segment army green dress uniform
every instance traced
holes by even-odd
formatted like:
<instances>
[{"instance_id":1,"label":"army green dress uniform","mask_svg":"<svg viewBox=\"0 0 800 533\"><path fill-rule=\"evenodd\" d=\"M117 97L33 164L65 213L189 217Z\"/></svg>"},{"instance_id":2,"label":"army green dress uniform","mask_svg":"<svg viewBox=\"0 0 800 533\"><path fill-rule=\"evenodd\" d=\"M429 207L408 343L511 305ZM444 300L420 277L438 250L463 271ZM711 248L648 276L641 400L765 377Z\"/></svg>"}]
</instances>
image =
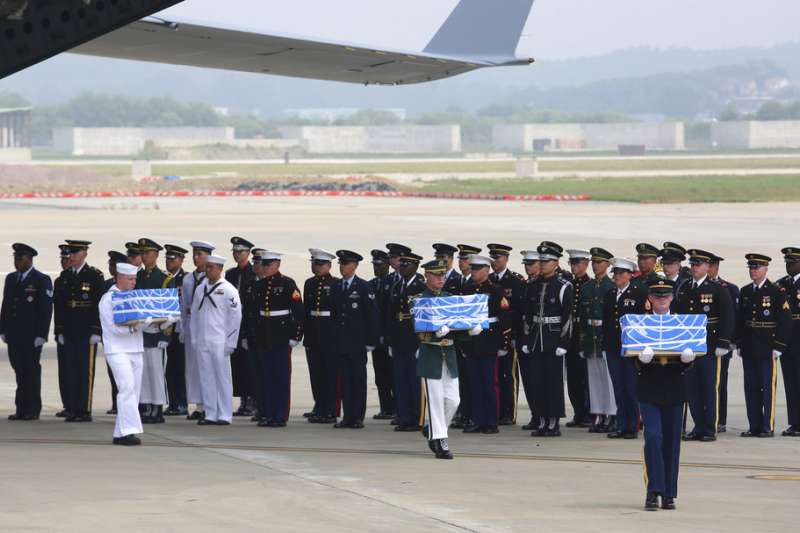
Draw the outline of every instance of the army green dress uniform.
<instances>
[{"instance_id":1,"label":"army green dress uniform","mask_svg":"<svg viewBox=\"0 0 800 533\"><path fill-rule=\"evenodd\" d=\"M789 305L791 313L791 332L786 352L780 358L783 376L789 427L783 432L783 436L800 437L800 272L784 276L776 284L784 295ZM782 250L788 271L793 273L797 271L800 264L800 248L794 247L787 247Z\"/></svg>"}]
</instances>

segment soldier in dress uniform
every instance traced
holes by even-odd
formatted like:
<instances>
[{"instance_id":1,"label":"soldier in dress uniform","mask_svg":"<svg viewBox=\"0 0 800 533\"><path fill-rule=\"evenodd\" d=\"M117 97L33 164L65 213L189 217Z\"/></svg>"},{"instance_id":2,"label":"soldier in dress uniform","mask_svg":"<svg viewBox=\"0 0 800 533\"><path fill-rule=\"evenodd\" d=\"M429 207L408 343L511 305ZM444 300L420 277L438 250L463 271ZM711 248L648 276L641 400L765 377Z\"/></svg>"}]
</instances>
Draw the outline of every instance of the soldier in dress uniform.
<instances>
[{"instance_id":1,"label":"soldier in dress uniform","mask_svg":"<svg viewBox=\"0 0 800 533\"><path fill-rule=\"evenodd\" d=\"M580 338L577 330L580 325L577 319L580 296L582 287L591 280L587 273L591 255L589 251L572 249L567 251L572 275L573 295L573 307L571 312L573 328L570 346L565 357L568 395L573 409L573 419L566 423L566 427L589 427L592 422L589 400L587 365L585 359L580 354Z\"/></svg>"},{"instance_id":2,"label":"soldier in dress uniform","mask_svg":"<svg viewBox=\"0 0 800 533\"><path fill-rule=\"evenodd\" d=\"M651 511L658 510L660 496L662 509L674 511L679 468L682 425L682 408L685 401L684 375L695 359L695 353L689 348L685 349L679 358L665 357L656 357L652 348L645 347L636 362L638 373L639 404L644 431L644 460L646 492L645 509ZM653 314L669 315L675 282L671 280L652 280L649 285L648 301Z\"/></svg>"},{"instance_id":3,"label":"soldier in dress uniform","mask_svg":"<svg viewBox=\"0 0 800 533\"><path fill-rule=\"evenodd\" d=\"M675 292L676 297L673 301L674 306L677 301L677 295L683 284L692 277L691 272L686 269L683 265L687 255L687 250L679 244L672 242L664 242L659 254L662 266L664 278L674 282Z\"/></svg>"},{"instance_id":4,"label":"soldier in dress uniform","mask_svg":"<svg viewBox=\"0 0 800 533\"><path fill-rule=\"evenodd\" d=\"M291 391L291 350L299 345L303 337L304 325L304 308L301 293L293 279L283 275L280 271L282 253L271 251L264 251L261 256L263 268L263 278L254 284L252 297L255 307L253 311L255 322L249 335L253 340L259 366L260 384L258 411L259 421L257 426L277 428L285 427L289 416ZM248 344L249 349L253 349L252 345Z\"/></svg>"},{"instance_id":5,"label":"soldier in dress uniform","mask_svg":"<svg viewBox=\"0 0 800 533\"><path fill-rule=\"evenodd\" d=\"M63 279L58 292L54 292L54 333L59 344L63 347L65 360L67 401L67 422L91 422L92 398L95 373L95 362L97 346L101 341L101 329L98 311L98 305L104 289L103 273L85 262L91 242L82 240L66 240L70 250L70 268L62 273Z\"/></svg>"},{"instance_id":6,"label":"soldier in dress uniform","mask_svg":"<svg viewBox=\"0 0 800 533\"><path fill-rule=\"evenodd\" d=\"M410 253L411 253L411 248L399 243L387 243L386 247L388 251L389 264L391 268L390 280L392 285L400 280L402 276L399 271L399 268L401 257Z\"/></svg>"},{"instance_id":7,"label":"soldier in dress uniform","mask_svg":"<svg viewBox=\"0 0 800 533\"><path fill-rule=\"evenodd\" d=\"M368 282L356 275L356 271L363 258L360 254L347 250L338 250L335 255L338 256L341 279L336 280L331 290L331 306L333 310L335 349L341 380L343 411L342 420L335 424L334 428L362 429L366 410L367 386L367 353L374 350L378 342L379 318L376 296Z\"/></svg>"},{"instance_id":8,"label":"soldier in dress uniform","mask_svg":"<svg viewBox=\"0 0 800 533\"><path fill-rule=\"evenodd\" d=\"M784 256L787 275L778 281L777 285L782 291L789 305L791 313L791 332L788 337L789 342L786 351L780 358L783 376L789 426L782 434L783 436L800 437L800 247L787 247L780 250Z\"/></svg>"},{"instance_id":9,"label":"soldier in dress uniform","mask_svg":"<svg viewBox=\"0 0 800 533\"><path fill-rule=\"evenodd\" d=\"M470 258L471 272L470 280L462 290L462 295L483 294L488 295L490 329L483 329L479 324L468 332L469 338L460 346L467 358L472 406L471 425L463 429L465 433L498 434L499 394L497 383L498 357L506 356L511 348L511 307L501 286L493 284L489 279L489 269L493 259L483 256L473 254Z\"/></svg>"},{"instance_id":10,"label":"soldier in dress uniform","mask_svg":"<svg viewBox=\"0 0 800 533\"><path fill-rule=\"evenodd\" d=\"M533 283L528 292L524 313L528 334L525 338L522 350L525 354L531 354L533 401L533 411L539 418L538 427L532 432L532 436L556 437L561 435L559 420L565 416L564 387L564 358L572 341L573 285L559 276L556 271L561 253L559 249L543 244L538 247L541 274Z\"/></svg>"},{"instance_id":11,"label":"soldier in dress uniform","mask_svg":"<svg viewBox=\"0 0 800 533\"><path fill-rule=\"evenodd\" d=\"M459 251L457 247L444 243L435 243L433 246L435 259L445 265L445 287L442 289L450 294L456 294L460 290L462 274L454 267L454 254Z\"/></svg>"},{"instance_id":12,"label":"soldier in dress uniform","mask_svg":"<svg viewBox=\"0 0 800 533\"><path fill-rule=\"evenodd\" d=\"M103 294L109 291L116 283L117 269L117 264L127 264L127 255L117 251L108 251L109 258L108 267L110 275L109 279L105 280ZM112 407L105 413L111 415L117 415L117 402L118 388L110 365L106 359L107 372L110 381L112 400Z\"/></svg>"},{"instance_id":13,"label":"soldier in dress uniform","mask_svg":"<svg viewBox=\"0 0 800 533\"><path fill-rule=\"evenodd\" d=\"M656 267L660 250L652 244L646 243L640 243L636 245L638 272L634 269L633 284L646 287L647 283L662 278L656 271Z\"/></svg>"},{"instance_id":14,"label":"soldier in dress uniform","mask_svg":"<svg viewBox=\"0 0 800 533\"><path fill-rule=\"evenodd\" d=\"M165 420L163 414L164 406L168 403L166 379L166 368L167 348L169 344L169 334L172 330L167 330L171 325L153 323L143 328L144 349L140 398L142 414L142 423L149 424L163 423ZM142 268L138 271L136 289L164 289L173 287L174 278L160 269L157 264L158 259L163 247L151 239L147 238L140 238L137 242L137 246L141 253L142 261Z\"/></svg>"},{"instance_id":15,"label":"soldier in dress uniform","mask_svg":"<svg viewBox=\"0 0 800 533\"><path fill-rule=\"evenodd\" d=\"M247 350L242 344L244 337L244 328L240 328L240 336L238 340L237 347L231 355L231 361L233 392L234 396L240 398L240 404L233 416L244 416L249 417L253 415L254 399L252 390L251 377L255 370L251 364L251 359ZM235 236L230 239L232 247L232 256L236 265L225 272L225 279L238 289L241 298L244 288L255 278L250 260L253 243L241 237Z\"/></svg>"},{"instance_id":16,"label":"soldier in dress uniform","mask_svg":"<svg viewBox=\"0 0 800 533\"><path fill-rule=\"evenodd\" d=\"M525 284L525 280L523 276L508 269L507 265L512 248L506 244L487 244L489 255L493 261L490 281L504 288L506 300L511 304L512 328L512 345L507 355L500 357L498 365L498 374L500 401L499 425L516 425L518 396L519 390L519 374L517 345L521 346L520 340L523 335L522 328L521 298Z\"/></svg>"},{"instance_id":17,"label":"soldier in dress uniform","mask_svg":"<svg viewBox=\"0 0 800 533\"><path fill-rule=\"evenodd\" d=\"M66 361L63 346L58 342L56 343L57 357L58 379L59 392L62 404L62 409L56 413L55 417L64 418L68 417L67 404L69 396L67 386L67 370L65 366ZM65 243L59 245L59 251L61 274L53 281L53 295L62 291L70 268L70 262L71 248Z\"/></svg>"},{"instance_id":18,"label":"soldier in dress uniform","mask_svg":"<svg viewBox=\"0 0 800 533\"><path fill-rule=\"evenodd\" d=\"M167 362L165 376L168 394L169 406L164 412L164 416L184 416L188 415L186 392L186 361L185 346L181 339L181 332L185 325L179 321L174 327L169 337L169 345L167 349ZM172 244L164 244L166 272L174 278L174 286L178 289L179 299L181 299L184 278L186 274L183 268L183 263L188 250L180 246Z\"/></svg>"},{"instance_id":19,"label":"soldier in dress uniform","mask_svg":"<svg viewBox=\"0 0 800 533\"><path fill-rule=\"evenodd\" d=\"M607 274L613 254L602 248L595 247L590 250L594 279L587 282L582 286L577 310L577 330L576 334L579 338L578 344L581 357L586 360L590 402L590 411L595 417L589 429L590 433L608 433L614 425L617 408L607 361L602 349L603 339L603 308L606 295L616 287Z\"/></svg>"},{"instance_id":20,"label":"soldier in dress uniform","mask_svg":"<svg viewBox=\"0 0 800 533\"><path fill-rule=\"evenodd\" d=\"M419 345L419 340L414 330L414 326L410 310L412 300L420 295L424 290L424 279L417 271L422 257L410 252L401 256L398 265L399 280L393 284L389 297L386 336L393 365L394 389L399 421L395 431L419 431L422 425L421 396L420 382L416 375L416 355Z\"/></svg>"},{"instance_id":21,"label":"soldier in dress uniform","mask_svg":"<svg viewBox=\"0 0 800 533\"><path fill-rule=\"evenodd\" d=\"M0 339L7 345L8 357L16 377L15 412L9 416L9 420L38 420L41 410L41 354L43 345L47 342L52 315L53 286L50 277L34 268L34 257L38 256L38 252L30 246L22 243L12 244L15 271L6 276L3 295L2 307L0 311Z\"/></svg>"},{"instance_id":22,"label":"soldier in dress uniform","mask_svg":"<svg viewBox=\"0 0 800 533\"><path fill-rule=\"evenodd\" d=\"M637 373L634 361L622 356L622 344L620 319L626 314L643 314L646 309L646 289L641 283L634 285L631 280L636 264L625 258L613 258L611 264L615 289L608 292L604 299L603 324L603 355L607 362L614 389L617 412L615 429L607 434L608 438L617 438L634 439L638 437L639 416L637 394ZM651 282L662 278L650 275Z\"/></svg>"},{"instance_id":23,"label":"soldier in dress uniform","mask_svg":"<svg viewBox=\"0 0 800 533\"><path fill-rule=\"evenodd\" d=\"M261 378L260 364L258 355L255 349L256 343L254 336L257 329L257 322L260 318L259 307L254 299L255 288L258 282L265 277L265 267L261 257L268 252L263 248L255 247L251 249L253 277L240 291L242 307L242 323L241 328L245 331L240 334L241 340L240 345L247 351L253 371L250 380L254 403L252 407L253 414L250 419L253 422L257 422L261 419L258 414L258 405L263 389Z\"/></svg>"},{"instance_id":24,"label":"soldier in dress uniform","mask_svg":"<svg viewBox=\"0 0 800 533\"><path fill-rule=\"evenodd\" d=\"M721 365L718 403L719 415L717 433L726 433L728 404L728 379L730 363L735 345L731 344L731 350L721 358ZM722 279L719 275L720 262L725 260L718 255L714 254L709 264L709 270L708 275L711 280L716 282L728 291L733 308L733 323L736 324L736 314L738 310L739 295L740 291L738 286L726 280Z\"/></svg>"},{"instance_id":25,"label":"soldier in dress uniform","mask_svg":"<svg viewBox=\"0 0 800 533\"><path fill-rule=\"evenodd\" d=\"M773 437L775 424L775 396L777 381L777 361L787 349L791 333L791 314L790 307L783 292L767 278L768 269L771 258L763 254L751 253L745 256L752 283L741 288L735 338L743 364L745 397L749 429L741 434L742 437Z\"/></svg>"},{"instance_id":26,"label":"soldier in dress uniform","mask_svg":"<svg viewBox=\"0 0 800 533\"><path fill-rule=\"evenodd\" d=\"M386 324L385 319L388 315L387 307L389 300L389 294L392 286L391 275L389 271L389 256L385 251L376 249L371 251L374 278L370 282L370 289L376 296L378 311L378 322L379 326L378 343L372 353L372 361L376 387L378 391L380 410L377 414L373 415L373 419L380 420L392 420L396 415L396 402L393 389L393 383L392 360L389 356L385 335Z\"/></svg>"},{"instance_id":27,"label":"soldier in dress uniform","mask_svg":"<svg viewBox=\"0 0 800 533\"><path fill-rule=\"evenodd\" d=\"M707 318L707 356L701 357L687 373L687 384L690 409L695 426L693 430L686 435L685 440L695 440L703 442L715 442L718 423L718 396L719 378L721 374L722 357L729 353L734 324L734 310L728 291L708 277L709 264L713 256L710 252L697 249L689 250L692 277L688 280L678 281L672 279L674 285L680 284L677 294L677 302L673 304L676 314L705 314Z\"/></svg>"},{"instance_id":28,"label":"soldier in dress uniform","mask_svg":"<svg viewBox=\"0 0 800 533\"><path fill-rule=\"evenodd\" d=\"M528 277L522 294L521 305L523 329L523 338L527 338L530 334L530 329L528 325L529 318L526 314L526 310L533 309L534 304L531 300L534 294L533 290L535 281L541 273L539 252L534 250L521 250L522 263ZM530 421L520 428L525 431L537 430L539 426L539 417L534 414L534 393L532 359L533 354L524 352L520 349L518 360L520 375L530 413Z\"/></svg>"},{"instance_id":29,"label":"soldier in dress uniform","mask_svg":"<svg viewBox=\"0 0 800 533\"><path fill-rule=\"evenodd\" d=\"M448 326L444 325L435 332L419 333L420 345L417 361L417 373L422 380L426 398L425 409L428 424L423 429L423 433L428 441L429 447L438 459L453 459L448 442L448 424L455 414L459 403L459 380L454 342L455 333L451 332ZM447 261L437 259L424 264L426 287L421 297L428 298L452 296L443 289L447 281Z\"/></svg>"},{"instance_id":30,"label":"soldier in dress uniform","mask_svg":"<svg viewBox=\"0 0 800 533\"><path fill-rule=\"evenodd\" d=\"M143 264L142 251L139 247L138 242L128 242L125 244L127 256L127 262L135 266L139 270L143 268Z\"/></svg>"},{"instance_id":31,"label":"soldier in dress uniform","mask_svg":"<svg viewBox=\"0 0 800 533\"><path fill-rule=\"evenodd\" d=\"M331 424L336 423L337 403L338 362L335 350L335 326L332 314L333 310L331 289L338 278L331 275L331 267L335 254L316 248L310 248L309 252L313 276L305 281L303 292L305 319L303 344L305 348L314 406L307 418L309 422Z\"/></svg>"}]
</instances>

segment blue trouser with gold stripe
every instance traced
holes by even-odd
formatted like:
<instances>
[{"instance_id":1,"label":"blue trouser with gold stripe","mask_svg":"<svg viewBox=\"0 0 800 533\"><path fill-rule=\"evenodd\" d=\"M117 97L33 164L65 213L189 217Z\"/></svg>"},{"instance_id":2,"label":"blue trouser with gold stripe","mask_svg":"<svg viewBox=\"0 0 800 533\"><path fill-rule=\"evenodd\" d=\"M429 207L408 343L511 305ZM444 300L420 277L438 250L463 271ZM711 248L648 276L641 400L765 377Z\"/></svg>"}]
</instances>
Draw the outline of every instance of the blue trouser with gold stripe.
<instances>
[{"instance_id":1,"label":"blue trouser with gold stripe","mask_svg":"<svg viewBox=\"0 0 800 533\"><path fill-rule=\"evenodd\" d=\"M472 420L475 425L483 427L494 427L498 425L499 402L498 375L498 356L492 355L488 356L470 357L467 360L470 385L470 391L472 398Z\"/></svg>"},{"instance_id":2,"label":"blue trouser with gold stripe","mask_svg":"<svg viewBox=\"0 0 800 533\"><path fill-rule=\"evenodd\" d=\"M644 453L645 483L648 491L673 498L677 497L677 486L680 458L680 447L681 443L683 408L682 404L671 406L660 406L643 402L639 404L642 419L644 432Z\"/></svg>"},{"instance_id":3,"label":"blue trouser with gold stripe","mask_svg":"<svg viewBox=\"0 0 800 533\"><path fill-rule=\"evenodd\" d=\"M67 395L66 408L68 412L75 416L91 415L92 410L93 388L95 372L95 363L97 346L89 344L90 335L81 336L73 336L65 335L63 348L64 366L66 373L66 391Z\"/></svg>"},{"instance_id":4,"label":"blue trouser with gold stripe","mask_svg":"<svg viewBox=\"0 0 800 533\"><path fill-rule=\"evenodd\" d=\"M616 431L627 433L637 433L639 420L637 386L638 388L638 372L636 368L634 358L623 357L616 354L608 353L606 357L610 375L614 389L614 394L617 407Z\"/></svg>"},{"instance_id":5,"label":"blue trouser with gold stripe","mask_svg":"<svg viewBox=\"0 0 800 533\"><path fill-rule=\"evenodd\" d=\"M718 409L719 389L721 367L722 359L712 354L697 358L687 374L686 381L688 392L689 406L694 424L694 433L700 436L714 436L717 431L719 413Z\"/></svg>"},{"instance_id":6,"label":"blue trouser with gold stripe","mask_svg":"<svg viewBox=\"0 0 800 533\"><path fill-rule=\"evenodd\" d=\"M775 417L775 392L777 380L777 361L772 358L754 358L746 356L742 358L744 373L744 383L746 407L750 433L766 433L774 431Z\"/></svg>"}]
</instances>

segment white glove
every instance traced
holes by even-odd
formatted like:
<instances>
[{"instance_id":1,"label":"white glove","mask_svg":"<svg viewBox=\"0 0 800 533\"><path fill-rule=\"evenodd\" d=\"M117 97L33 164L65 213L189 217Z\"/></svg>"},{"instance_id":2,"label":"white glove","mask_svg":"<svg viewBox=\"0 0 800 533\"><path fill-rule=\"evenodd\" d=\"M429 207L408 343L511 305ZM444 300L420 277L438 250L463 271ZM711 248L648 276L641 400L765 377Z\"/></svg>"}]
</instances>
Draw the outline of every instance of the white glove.
<instances>
[{"instance_id":1,"label":"white glove","mask_svg":"<svg viewBox=\"0 0 800 533\"><path fill-rule=\"evenodd\" d=\"M782 353L782 352L777 350L773 350L772 353L773 360L774 359L778 359L781 357Z\"/></svg>"},{"instance_id":2,"label":"white glove","mask_svg":"<svg viewBox=\"0 0 800 533\"><path fill-rule=\"evenodd\" d=\"M233 348L228 348L226 347L224 352L226 357L230 357L232 354L234 350Z\"/></svg>"},{"instance_id":3,"label":"white glove","mask_svg":"<svg viewBox=\"0 0 800 533\"><path fill-rule=\"evenodd\" d=\"M40 347L44 345L46 341L46 339L41 337L36 337L34 341L34 347L36 348ZM2 340L5 342L5 339Z\"/></svg>"},{"instance_id":4,"label":"white glove","mask_svg":"<svg viewBox=\"0 0 800 533\"><path fill-rule=\"evenodd\" d=\"M716 356L718 357L722 357L726 355L726 354L730 351L724 348L716 348L715 353Z\"/></svg>"},{"instance_id":5,"label":"white glove","mask_svg":"<svg viewBox=\"0 0 800 533\"><path fill-rule=\"evenodd\" d=\"M292 339L289 342L290 347L293 348L297 347L300 343L300 341Z\"/></svg>"},{"instance_id":6,"label":"white glove","mask_svg":"<svg viewBox=\"0 0 800 533\"><path fill-rule=\"evenodd\" d=\"M179 337L179 342L185 344L185 335L183 331L180 331L179 334L178 339Z\"/></svg>"},{"instance_id":7,"label":"white glove","mask_svg":"<svg viewBox=\"0 0 800 533\"><path fill-rule=\"evenodd\" d=\"M169 344L169 342L165 341L158 341L157 346L158 349L160 349L164 350L168 348Z\"/></svg>"},{"instance_id":8,"label":"white glove","mask_svg":"<svg viewBox=\"0 0 800 533\"><path fill-rule=\"evenodd\" d=\"M565 354L566 356L567 351L566 349L559 347L555 350L555 355L558 357L563 357Z\"/></svg>"},{"instance_id":9,"label":"white glove","mask_svg":"<svg viewBox=\"0 0 800 533\"><path fill-rule=\"evenodd\" d=\"M159 329L162 331L166 331L168 329L173 325L179 321L179 317L175 317L174 316L170 317L164 322L159 325Z\"/></svg>"},{"instance_id":10,"label":"white glove","mask_svg":"<svg viewBox=\"0 0 800 533\"><path fill-rule=\"evenodd\" d=\"M59 334L57 337L57 343L61 345L64 345L65 343L64 335L63 334Z\"/></svg>"},{"instance_id":11,"label":"white glove","mask_svg":"<svg viewBox=\"0 0 800 533\"><path fill-rule=\"evenodd\" d=\"M690 363L694 361L696 357L695 354L692 349L688 348L687 348L683 350L683 351L680 358L683 363L686 364Z\"/></svg>"},{"instance_id":12,"label":"white glove","mask_svg":"<svg viewBox=\"0 0 800 533\"><path fill-rule=\"evenodd\" d=\"M501 357L507 356L508 355L508 351L506 350L499 350L498 352L498 356Z\"/></svg>"},{"instance_id":13,"label":"white glove","mask_svg":"<svg viewBox=\"0 0 800 533\"><path fill-rule=\"evenodd\" d=\"M644 364L650 364L654 357L654 350L650 347L645 347L639 355L638 357L640 361Z\"/></svg>"},{"instance_id":14,"label":"white glove","mask_svg":"<svg viewBox=\"0 0 800 533\"><path fill-rule=\"evenodd\" d=\"M89 344L92 345L96 345L102 342L102 337L99 335L91 335L89 340Z\"/></svg>"},{"instance_id":15,"label":"white glove","mask_svg":"<svg viewBox=\"0 0 800 533\"><path fill-rule=\"evenodd\" d=\"M148 317L144 320L143 324L145 328L146 328L152 324L153 323L153 319L152 317Z\"/></svg>"},{"instance_id":16,"label":"white glove","mask_svg":"<svg viewBox=\"0 0 800 533\"><path fill-rule=\"evenodd\" d=\"M6 343L6 339L5 335L0 335L0 341L3 341L1 342Z\"/></svg>"},{"instance_id":17,"label":"white glove","mask_svg":"<svg viewBox=\"0 0 800 533\"><path fill-rule=\"evenodd\" d=\"M607 355L606 351L602 351L601 354L601 355L603 359L603 360L607 360Z\"/></svg>"},{"instance_id":18,"label":"white glove","mask_svg":"<svg viewBox=\"0 0 800 533\"><path fill-rule=\"evenodd\" d=\"M373 352L375 350L375 346L367 345L366 347L366 351L369 352Z\"/></svg>"},{"instance_id":19,"label":"white glove","mask_svg":"<svg viewBox=\"0 0 800 533\"><path fill-rule=\"evenodd\" d=\"M247 339L242 339L241 344L242 349L247 350L249 350L249 344Z\"/></svg>"},{"instance_id":20,"label":"white glove","mask_svg":"<svg viewBox=\"0 0 800 533\"><path fill-rule=\"evenodd\" d=\"M391 347L388 348L388 353L389 357L393 357L393 352Z\"/></svg>"},{"instance_id":21,"label":"white glove","mask_svg":"<svg viewBox=\"0 0 800 533\"><path fill-rule=\"evenodd\" d=\"M735 357L740 357L740 350L737 348L732 351L732 352Z\"/></svg>"},{"instance_id":22,"label":"white glove","mask_svg":"<svg viewBox=\"0 0 800 533\"><path fill-rule=\"evenodd\" d=\"M440 338L444 337L450 333L450 329L448 326L444 325L435 333L437 338Z\"/></svg>"},{"instance_id":23,"label":"white glove","mask_svg":"<svg viewBox=\"0 0 800 533\"><path fill-rule=\"evenodd\" d=\"M527 345L523 345L521 349L522 352L526 354L530 354L530 350L528 346Z\"/></svg>"},{"instance_id":24,"label":"white glove","mask_svg":"<svg viewBox=\"0 0 800 533\"><path fill-rule=\"evenodd\" d=\"M736 351L738 349L736 344L732 343L730 345L730 351Z\"/></svg>"},{"instance_id":25,"label":"white glove","mask_svg":"<svg viewBox=\"0 0 800 533\"><path fill-rule=\"evenodd\" d=\"M480 335L483 330L482 326L479 324L470 329L468 333L470 337L471 336L475 336Z\"/></svg>"}]
</instances>

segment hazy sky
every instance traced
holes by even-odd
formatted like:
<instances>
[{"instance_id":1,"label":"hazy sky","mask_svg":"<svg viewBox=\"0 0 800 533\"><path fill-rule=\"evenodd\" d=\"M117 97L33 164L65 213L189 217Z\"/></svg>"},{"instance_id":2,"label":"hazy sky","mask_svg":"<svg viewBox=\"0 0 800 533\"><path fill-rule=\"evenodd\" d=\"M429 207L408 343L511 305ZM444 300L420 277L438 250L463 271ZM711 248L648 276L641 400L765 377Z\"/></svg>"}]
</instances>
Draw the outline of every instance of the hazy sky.
<instances>
[{"instance_id":1,"label":"hazy sky","mask_svg":"<svg viewBox=\"0 0 800 533\"><path fill-rule=\"evenodd\" d=\"M600 54L622 48L645 45L656 47L685 47L705 49L765 46L800 39L800 3L796 0L537 0L518 51L519 55L531 55L552 59ZM183 4L164 12L164 16L171 15L244 27L262 31L275 30L288 33L404 49L421 50L458 1L455 0L278 0L185 0ZM500 4L505 0L484 0Z\"/></svg>"}]
</instances>

